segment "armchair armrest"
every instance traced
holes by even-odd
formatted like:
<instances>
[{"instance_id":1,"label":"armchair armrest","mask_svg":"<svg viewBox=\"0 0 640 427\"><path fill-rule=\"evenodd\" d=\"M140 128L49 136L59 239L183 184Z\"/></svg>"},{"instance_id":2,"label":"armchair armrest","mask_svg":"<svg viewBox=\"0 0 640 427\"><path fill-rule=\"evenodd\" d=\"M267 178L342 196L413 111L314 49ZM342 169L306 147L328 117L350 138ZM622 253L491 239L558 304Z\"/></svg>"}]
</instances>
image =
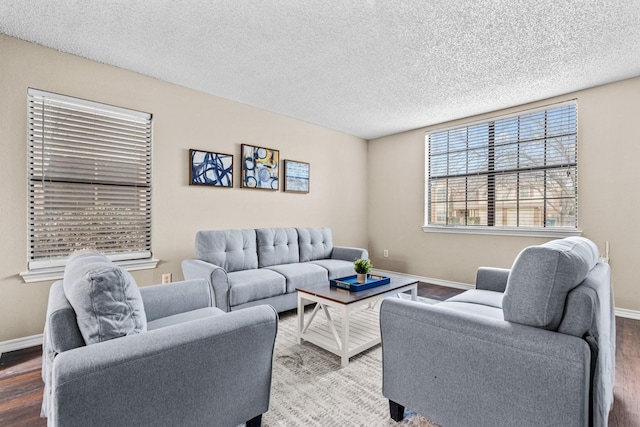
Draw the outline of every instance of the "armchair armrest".
<instances>
[{"instance_id":1,"label":"armchair armrest","mask_svg":"<svg viewBox=\"0 0 640 427\"><path fill-rule=\"evenodd\" d=\"M258 306L232 313L197 320L70 350L57 356L54 362L51 393L52 401L50 425L81 426L150 425L163 426L238 425L268 410L274 342L277 330L277 313L270 306Z\"/></svg>"},{"instance_id":2,"label":"armchair armrest","mask_svg":"<svg viewBox=\"0 0 640 427\"><path fill-rule=\"evenodd\" d=\"M186 259L182 261L182 268L184 277L188 280L197 279L205 279L212 287L215 306L227 312L229 311L229 286L227 273L222 267L197 259Z\"/></svg>"},{"instance_id":3,"label":"armchair armrest","mask_svg":"<svg viewBox=\"0 0 640 427\"><path fill-rule=\"evenodd\" d=\"M208 281L203 279L199 279L142 287L139 289L142 297L147 321L157 320L156 319L207 307L214 307L212 291Z\"/></svg>"},{"instance_id":4,"label":"armchair armrest","mask_svg":"<svg viewBox=\"0 0 640 427\"><path fill-rule=\"evenodd\" d=\"M380 319L383 357L383 395L392 401L407 407L441 425L477 425L482 426L541 425L583 426L588 424L589 402L590 354L587 342L576 337L440 307L411 301L388 298L382 302ZM460 411L460 402L464 402L465 410Z\"/></svg>"},{"instance_id":5,"label":"armchair armrest","mask_svg":"<svg viewBox=\"0 0 640 427\"><path fill-rule=\"evenodd\" d=\"M348 261L352 262L358 259L368 259L368 252L366 249L349 247L338 246L334 246L331 255L331 259L336 259Z\"/></svg>"},{"instance_id":6,"label":"armchair armrest","mask_svg":"<svg viewBox=\"0 0 640 427\"><path fill-rule=\"evenodd\" d=\"M506 288L508 278L510 271L510 269L488 267L481 267L477 269L476 289L495 291L504 293Z\"/></svg>"}]
</instances>

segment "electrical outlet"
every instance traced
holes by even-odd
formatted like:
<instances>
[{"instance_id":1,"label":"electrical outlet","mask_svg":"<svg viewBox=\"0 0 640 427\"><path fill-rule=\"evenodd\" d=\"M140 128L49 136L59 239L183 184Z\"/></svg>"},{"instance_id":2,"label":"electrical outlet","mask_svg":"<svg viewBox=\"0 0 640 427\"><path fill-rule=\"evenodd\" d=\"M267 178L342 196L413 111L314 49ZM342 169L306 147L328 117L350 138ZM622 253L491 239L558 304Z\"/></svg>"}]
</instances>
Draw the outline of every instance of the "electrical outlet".
<instances>
[{"instance_id":1,"label":"electrical outlet","mask_svg":"<svg viewBox=\"0 0 640 427\"><path fill-rule=\"evenodd\" d=\"M162 284L171 283L172 279L172 274L170 273L165 273L163 274L162 275Z\"/></svg>"},{"instance_id":2,"label":"electrical outlet","mask_svg":"<svg viewBox=\"0 0 640 427\"><path fill-rule=\"evenodd\" d=\"M387 249L384 249L383 253L383 257L387 258L389 254Z\"/></svg>"}]
</instances>

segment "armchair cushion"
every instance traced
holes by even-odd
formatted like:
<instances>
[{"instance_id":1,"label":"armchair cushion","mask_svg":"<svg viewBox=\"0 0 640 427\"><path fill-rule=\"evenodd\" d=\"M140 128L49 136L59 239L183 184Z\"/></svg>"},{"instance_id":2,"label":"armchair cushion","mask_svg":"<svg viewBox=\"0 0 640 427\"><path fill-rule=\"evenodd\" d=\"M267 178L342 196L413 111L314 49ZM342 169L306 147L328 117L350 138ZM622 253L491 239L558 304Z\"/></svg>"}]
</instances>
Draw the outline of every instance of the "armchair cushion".
<instances>
[{"instance_id":1,"label":"armchair cushion","mask_svg":"<svg viewBox=\"0 0 640 427\"><path fill-rule=\"evenodd\" d=\"M594 243L582 237L571 237L560 240L555 240L539 246L533 246L526 248L518 255L510 272L503 300L504 320L556 331L562 319L568 292L580 284L598 261L599 253Z\"/></svg>"},{"instance_id":2,"label":"armchair cushion","mask_svg":"<svg viewBox=\"0 0 640 427\"><path fill-rule=\"evenodd\" d=\"M206 307L203 308L176 314L150 321L147 326L148 331L162 328L191 321L219 315L224 313L223 311L215 307Z\"/></svg>"},{"instance_id":3,"label":"armchair cushion","mask_svg":"<svg viewBox=\"0 0 640 427\"><path fill-rule=\"evenodd\" d=\"M456 312L481 316L487 318L491 318L499 320L503 320L503 312L500 308L484 305L458 301L452 301L448 300L437 304L439 308L455 310Z\"/></svg>"},{"instance_id":4,"label":"armchair cushion","mask_svg":"<svg viewBox=\"0 0 640 427\"><path fill-rule=\"evenodd\" d=\"M461 302L487 306L502 309L502 304L504 293L479 289L471 289L447 299L447 302Z\"/></svg>"},{"instance_id":5,"label":"armchair cushion","mask_svg":"<svg viewBox=\"0 0 640 427\"><path fill-rule=\"evenodd\" d=\"M109 340L115 338L146 331L147 321L140 292L132 276L126 271L118 267L103 255L95 252L82 251L72 255L69 259L65 268L63 283L64 292L75 312L78 326L84 340L87 345Z\"/></svg>"}]
</instances>

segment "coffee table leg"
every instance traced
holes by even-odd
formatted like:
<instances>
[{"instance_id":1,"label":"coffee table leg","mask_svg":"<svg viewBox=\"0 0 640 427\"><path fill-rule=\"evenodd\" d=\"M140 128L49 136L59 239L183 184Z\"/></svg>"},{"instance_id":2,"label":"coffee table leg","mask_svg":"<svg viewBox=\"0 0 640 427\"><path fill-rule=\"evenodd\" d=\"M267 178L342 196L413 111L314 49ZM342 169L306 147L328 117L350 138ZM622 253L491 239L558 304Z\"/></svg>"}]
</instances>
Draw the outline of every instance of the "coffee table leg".
<instances>
[{"instance_id":1,"label":"coffee table leg","mask_svg":"<svg viewBox=\"0 0 640 427\"><path fill-rule=\"evenodd\" d=\"M298 317L298 344L302 344L302 338L301 338L304 326L304 307L303 300L300 293L298 293L298 307L297 311Z\"/></svg>"},{"instance_id":2,"label":"coffee table leg","mask_svg":"<svg viewBox=\"0 0 640 427\"><path fill-rule=\"evenodd\" d=\"M349 363L349 313L348 306L345 305L342 310L342 317L341 321L342 327L342 348L341 363L341 367L346 367Z\"/></svg>"}]
</instances>

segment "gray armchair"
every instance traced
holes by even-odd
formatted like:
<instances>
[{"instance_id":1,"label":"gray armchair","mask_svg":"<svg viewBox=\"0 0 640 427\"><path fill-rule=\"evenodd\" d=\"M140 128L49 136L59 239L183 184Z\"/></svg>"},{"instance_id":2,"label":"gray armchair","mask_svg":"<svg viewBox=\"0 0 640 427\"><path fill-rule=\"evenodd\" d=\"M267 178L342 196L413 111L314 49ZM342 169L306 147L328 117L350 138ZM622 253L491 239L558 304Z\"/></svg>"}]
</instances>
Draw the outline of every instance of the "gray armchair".
<instances>
[{"instance_id":1,"label":"gray armchair","mask_svg":"<svg viewBox=\"0 0 640 427\"><path fill-rule=\"evenodd\" d=\"M402 420L405 407L443 426L606 426L613 397L615 343L615 322L611 290L609 265L598 261L598 251L593 243L584 238L567 238L528 248L521 252L511 270L482 268L478 272L476 287L442 303L434 305L404 300L385 299L381 307L381 327L383 359L383 394L389 401L391 418Z\"/></svg>"},{"instance_id":2,"label":"gray armchair","mask_svg":"<svg viewBox=\"0 0 640 427\"><path fill-rule=\"evenodd\" d=\"M273 348L277 329L277 313L270 306L258 306L232 313L225 313L214 307L210 286L206 281L194 280L140 288L147 324L146 331L93 344L86 345L77 323L76 314L65 294L62 280L53 284L50 291L43 350L43 378L45 385L42 415L48 417L48 426L224 426L236 426L245 422L250 426L260 426L261 414L268 410L271 380Z\"/></svg>"}]
</instances>

